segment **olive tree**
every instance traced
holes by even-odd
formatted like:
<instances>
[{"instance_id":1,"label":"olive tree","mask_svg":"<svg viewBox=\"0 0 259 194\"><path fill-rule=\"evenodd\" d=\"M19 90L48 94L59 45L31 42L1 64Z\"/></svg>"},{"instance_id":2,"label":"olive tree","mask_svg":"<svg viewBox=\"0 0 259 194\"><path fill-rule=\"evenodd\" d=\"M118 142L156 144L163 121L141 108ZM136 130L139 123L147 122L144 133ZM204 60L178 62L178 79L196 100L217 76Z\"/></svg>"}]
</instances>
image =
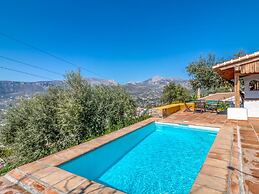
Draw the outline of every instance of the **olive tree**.
<instances>
[{"instance_id":1,"label":"olive tree","mask_svg":"<svg viewBox=\"0 0 259 194\"><path fill-rule=\"evenodd\" d=\"M50 88L47 92L35 96L30 99L22 99L13 107L9 109L4 117L4 124L0 129L1 146L8 149L8 155L5 159L12 166L31 161L71 146L76 145L87 140L125 126L137 121L142 118L136 117L136 106L130 95L120 86L91 86L80 74L80 72L71 72L66 75L64 85L58 88Z\"/></svg>"}]
</instances>

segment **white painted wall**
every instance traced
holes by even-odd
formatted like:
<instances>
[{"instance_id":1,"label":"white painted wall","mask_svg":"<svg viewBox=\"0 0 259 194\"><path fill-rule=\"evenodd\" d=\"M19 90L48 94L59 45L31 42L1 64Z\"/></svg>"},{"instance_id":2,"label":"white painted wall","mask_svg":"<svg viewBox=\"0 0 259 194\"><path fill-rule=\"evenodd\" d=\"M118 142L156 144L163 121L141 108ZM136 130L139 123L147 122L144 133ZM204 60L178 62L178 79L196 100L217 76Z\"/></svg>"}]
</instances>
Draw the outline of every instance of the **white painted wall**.
<instances>
[{"instance_id":1,"label":"white painted wall","mask_svg":"<svg viewBox=\"0 0 259 194\"><path fill-rule=\"evenodd\" d=\"M259 75L257 74L253 75L252 75L244 77L245 95L244 107L247 108L248 112L248 117L259 117L259 100L253 100L249 100L249 98L257 98L259 99L259 91L250 91L249 88L249 82L253 80L258 80L259 82Z\"/></svg>"},{"instance_id":2,"label":"white painted wall","mask_svg":"<svg viewBox=\"0 0 259 194\"><path fill-rule=\"evenodd\" d=\"M228 119L239 120L247 120L248 118L248 112L246 108L228 108L227 111L227 117Z\"/></svg>"},{"instance_id":3,"label":"white painted wall","mask_svg":"<svg viewBox=\"0 0 259 194\"><path fill-rule=\"evenodd\" d=\"M244 106L248 111L248 117L258 117L259 119L259 101L251 100L245 100L244 102Z\"/></svg>"},{"instance_id":4,"label":"white painted wall","mask_svg":"<svg viewBox=\"0 0 259 194\"><path fill-rule=\"evenodd\" d=\"M259 82L259 74L255 74L253 75L252 75L244 77L244 83L245 91L244 89L245 94L245 98L259 98L259 91L250 91L249 88L249 82L253 80L258 80Z\"/></svg>"}]
</instances>

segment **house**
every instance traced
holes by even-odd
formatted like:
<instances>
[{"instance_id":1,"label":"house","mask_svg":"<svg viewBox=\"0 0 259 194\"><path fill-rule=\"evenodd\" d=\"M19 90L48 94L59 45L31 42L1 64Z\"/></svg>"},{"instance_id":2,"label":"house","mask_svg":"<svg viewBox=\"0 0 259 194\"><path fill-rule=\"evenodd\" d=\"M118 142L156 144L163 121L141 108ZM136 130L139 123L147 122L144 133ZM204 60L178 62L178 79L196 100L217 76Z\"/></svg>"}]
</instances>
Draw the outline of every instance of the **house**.
<instances>
[{"instance_id":1,"label":"house","mask_svg":"<svg viewBox=\"0 0 259 194\"><path fill-rule=\"evenodd\" d=\"M219 64L213 66L213 70L217 72L223 79L235 82L234 83L235 97L235 108L230 108L228 111L228 118L230 119L247 120L248 117L255 117L259 118L259 52L254 52L256 53L251 54ZM243 79L244 83L244 102L245 103L241 104L240 95L240 86L241 84L240 79Z\"/></svg>"}]
</instances>

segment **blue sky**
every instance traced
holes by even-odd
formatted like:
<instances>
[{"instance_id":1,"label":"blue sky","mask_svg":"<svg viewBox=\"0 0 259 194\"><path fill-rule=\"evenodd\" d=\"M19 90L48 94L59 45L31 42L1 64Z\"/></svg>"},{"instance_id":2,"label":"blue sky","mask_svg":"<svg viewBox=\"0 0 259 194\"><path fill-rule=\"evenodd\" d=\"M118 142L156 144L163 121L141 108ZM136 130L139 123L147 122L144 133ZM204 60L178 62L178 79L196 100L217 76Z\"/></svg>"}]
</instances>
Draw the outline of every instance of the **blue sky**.
<instances>
[{"instance_id":1,"label":"blue sky","mask_svg":"<svg viewBox=\"0 0 259 194\"><path fill-rule=\"evenodd\" d=\"M238 50L243 49L250 53L259 50L259 1L203 0L127 0L77 0L73 1L65 0L29 0L23 1L1 0L0 13L0 32L5 33L70 61L108 79L112 79L121 83L144 80L155 75L166 77L177 77L188 78L185 68L190 62L207 53L214 53L219 57L229 57ZM67 71L76 69L75 67L8 39L0 35L0 55L43 67L63 74ZM52 79L62 79L62 76L56 75L8 61L0 58L0 66L6 67L48 77ZM0 80L36 81L42 79L0 69ZM93 74L82 70L83 75L91 77L97 77Z\"/></svg>"}]
</instances>

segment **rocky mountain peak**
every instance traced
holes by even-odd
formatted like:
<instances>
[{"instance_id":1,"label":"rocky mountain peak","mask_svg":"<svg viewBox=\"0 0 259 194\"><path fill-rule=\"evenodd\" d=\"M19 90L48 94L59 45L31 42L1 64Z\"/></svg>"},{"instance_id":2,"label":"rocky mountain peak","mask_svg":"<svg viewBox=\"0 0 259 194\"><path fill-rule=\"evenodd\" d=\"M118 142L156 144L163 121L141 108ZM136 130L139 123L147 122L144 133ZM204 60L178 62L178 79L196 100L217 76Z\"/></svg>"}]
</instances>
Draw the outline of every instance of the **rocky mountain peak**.
<instances>
[{"instance_id":1,"label":"rocky mountain peak","mask_svg":"<svg viewBox=\"0 0 259 194\"><path fill-rule=\"evenodd\" d=\"M158 82L164 79L166 79L160 76L156 75L157 76L153 76L150 80L152 82Z\"/></svg>"}]
</instances>

